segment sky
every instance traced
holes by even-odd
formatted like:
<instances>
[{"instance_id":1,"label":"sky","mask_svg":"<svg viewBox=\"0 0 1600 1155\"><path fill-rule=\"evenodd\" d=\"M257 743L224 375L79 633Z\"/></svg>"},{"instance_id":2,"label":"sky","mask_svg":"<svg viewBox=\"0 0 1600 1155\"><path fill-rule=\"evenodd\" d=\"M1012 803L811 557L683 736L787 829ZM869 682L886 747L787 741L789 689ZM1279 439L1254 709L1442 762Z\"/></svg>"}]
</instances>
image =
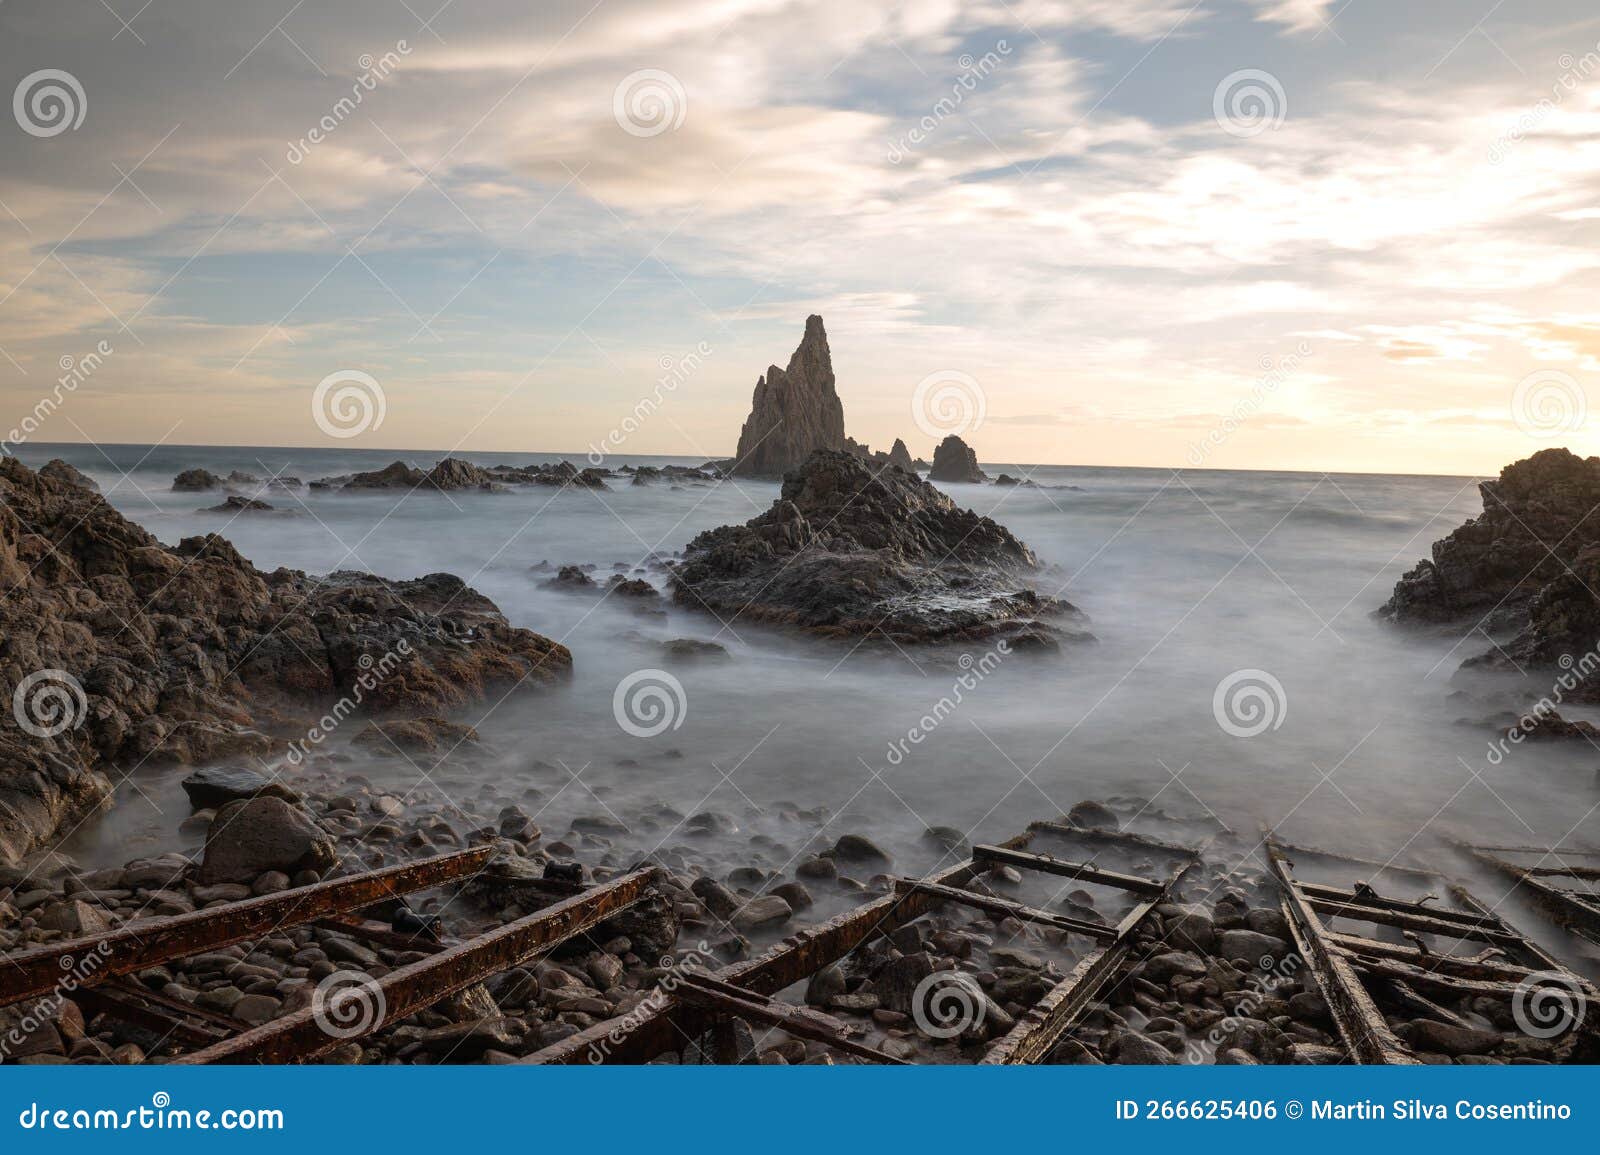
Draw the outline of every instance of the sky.
<instances>
[{"instance_id":1,"label":"sky","mask_svg":"<svg viewBox=\"0 0 1600 1155\"><path fill-rule=\"evenodd\" d=\"M508 451L729 455L761 372L787 361L811 312L825 317L849 434L880 449L902 436L916 455L957 431L989 462L1483 474L1553 443L1589 452L1589 400L1600 396L1600 14L1581 0L849 0L6 0L0 7L0 201L0 439Z\"/></svg>"}]
</instances>

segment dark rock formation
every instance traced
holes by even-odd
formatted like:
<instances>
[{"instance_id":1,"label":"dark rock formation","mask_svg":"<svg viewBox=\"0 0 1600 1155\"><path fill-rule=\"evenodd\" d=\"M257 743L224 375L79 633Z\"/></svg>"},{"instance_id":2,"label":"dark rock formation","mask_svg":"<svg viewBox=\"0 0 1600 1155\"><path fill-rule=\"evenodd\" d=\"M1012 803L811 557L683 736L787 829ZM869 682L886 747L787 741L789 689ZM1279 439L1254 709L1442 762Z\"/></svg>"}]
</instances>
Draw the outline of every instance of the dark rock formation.
<instances>
[{"instance_id":1,"label":"dark rock formation","mask_svg":"<svg viewBox=\"0 0 1600 1155\"><path fill-rule=\"evenodd\" d=\"M1581 459L1566 449L1547 449L1506 467L1497 480L1479 483L1485 511L1433 545L1431 560L1422 561L1401 579L1380 614L1400 622L1437 623L1479 619L1489 629L1526 626L1528 608L1541 589L1564 573L1587 547L1600 544L1600 520L1592 516L1600 500L1600 458Z\"/></svg>"},{"instance_id":2,"label":"dark rock formation","mask_svg":"<svg viewBox=\"0 0 1600 1155\"><path fill-rule=\"evenodd\" d=\"M820 451L784 480L781 496L769 511L742 525L726 526L698 535L671 576L675 600L732 622L737 619L789 625L837 637L881 633L897 641L929 641L1002 635L1017 640L1046 640L1058 632L1035 620L1044 614L1077 615L1070 605L1036 594L1022 579L1038 567L1033 553L999 524L960 508L931 485L897 469L877 471L846 451Z\"/></svg>"},{"instance_id":3,"label":"dark rock formation","mask_svg":"<svg viewBox=\"0 0 1600 1155\"><path fill-rule=\"evenodd\" d=\"M199 512L214 513L274 512L276 508L264 501L233 495L228 497L220 504L215 506L202 508Z\"/></svg>"},{"instance_id":4,"label":"dark rock formation","mask_svg":"<svg viewBox=\"0 0 1600 1155\"><path fill-rule=\"evenodd\" d=\"M733 464L734 473L745 476L776 476L798 467L817 449L843 450L846 444L843 408L837 393L826 333L821 316L813 315L807 318L805 334L785 370L773 365L755 387L751 413L743 426Z\"/></svg>"},{"instance_id":5,"label":"dark rock formation","mask_svg":"<svg viewBox=\"0 0 1600 1155\"><path fill-rule=\"evenodd\" d=\"M1562 448L1544 450L1506 467L1497 479L1479 484L1485 511L1433 545L1432 556L1401 577L1380 615L1402 623L1480 628L1498 638L1493 649L1463 662L1463 669L1528 672L1560 668L1557 700L1600 702L1600 597L1600 519L1592 515L1600 504L1600 457L1581 458Z\"/></svg>"},{"instance_id":6,"label":"dark rock formation","mask_svg":"<svg viewBox=\"0 0 1600 1155\"><path fill-rule=\"evenodd\" d=\"M0 460L0 686L21 704L0 714L0 861L14 859L111 793L107 769L127 763L190 763L281 748L280 735L303 734L309 721L349 693L361 675L381 671L361 696L364 710L427 714L467 704L493 684L550 681L570 671L570 652L547 638L509 626L493 604L446 573L398 583L347 571L319 580L286 568L263 574L216 534L190 538L169 549L88 490L39 476L14 459Z\"/></svg>"},{"instance_id":7,"label":"dark rock formation","mask_svg":"<svg viewBox=\"0 0 1600 1155\"><path fill-rule=\"evenodd\" d=\"M915 472L916 466L903 439L896 438L888 456L888 463L909 472Z\"/></svg>"},{"instance_id":8,"label":"dark rock formation","mask_svg":"<svg viewBox=\"0 0 1600 1155\"><path fill-rule=\"evenodd\" d=\"M61 459L57 458L50 461L39 470L40 476L53 480L76 485L94 492L99 492L98 484L75 467Z\"/></svg>"},{"instance_id":9,"label":"dark rock formation","mask_svg":"<svg viewBox=\"0 0 1600 1155\"><path fill-rule=\"evenodd\" d=\"M457 458L445 457L426 472L398 460L381 470L320 479L311 483L311 488L319 490L334 489L378 490L395 489L415 490L426 487L442 491L467 491L502 492L510 485L575 486L585 488L606 489L605 478L611 475L609 470L589 468L581 470L566 461L523 467L501 465L485 468Z\"/></svg>"},{"instance_id":10,"label":"dark rock formation","mask_svg":"<svg viewBox=\"0 0 1600 1155\"><path fill-rule=\"evenodd\" d=\"M181 472L173 479L172 490L182 492L199 492L223 487L223 479L202 467Z\"/></svg>"},{"instance_id":11,"label":"dark rock formation","mask_svg":"<svg viewBox=\"0 0 1600 1155\"><path fill-rule=\"evenodd\" d=\"M249 799L259 795L277 797L293 803L300 801L297 793L280 781L250 768L217 766L202 768L184 779L181 784L194 810L218 808L231 802Z\"/></svg>"},{"instance_id":12,"label":"dark rock formation","mask_svg":"<svg viewBox=\"0 0 1600 1155\"><path fill-rule=\"evenodd\" d=\"M988 479L979 466L975 452L959 437L952 434L944 438L935 450L929 480L959 483L980 483Z\"/></svg>"}]
</instances>

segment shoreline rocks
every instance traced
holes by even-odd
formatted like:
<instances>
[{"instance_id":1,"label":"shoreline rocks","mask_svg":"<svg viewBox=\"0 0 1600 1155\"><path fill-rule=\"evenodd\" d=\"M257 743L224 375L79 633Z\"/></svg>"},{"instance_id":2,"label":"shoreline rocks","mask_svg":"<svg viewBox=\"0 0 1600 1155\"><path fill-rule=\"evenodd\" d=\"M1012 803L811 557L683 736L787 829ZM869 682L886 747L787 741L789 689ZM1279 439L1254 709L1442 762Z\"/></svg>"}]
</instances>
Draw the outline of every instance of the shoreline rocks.
<instances>
[{"instance_id":1,"label":"shoreline rocks","mask_svg":"<svg viewBox=\"0 0 1600 1155\"><path fill-rule=\"evenodd\" d=\"M348 571L319 580L287 568L264 574L216 534L188 538L170 549L83 487L42 477L12 458L0 465L0 678L25 704L0 715L0 862L13 860L110 796L109 768L126 762L189 763L273 750L366 679L375 683L358 698L365 710L430 714L467 704L493 684L548 683L570 671L571 652L547 638L509 625L493 604L446 573L400 582Z\"/></svg>"}]
</instances>

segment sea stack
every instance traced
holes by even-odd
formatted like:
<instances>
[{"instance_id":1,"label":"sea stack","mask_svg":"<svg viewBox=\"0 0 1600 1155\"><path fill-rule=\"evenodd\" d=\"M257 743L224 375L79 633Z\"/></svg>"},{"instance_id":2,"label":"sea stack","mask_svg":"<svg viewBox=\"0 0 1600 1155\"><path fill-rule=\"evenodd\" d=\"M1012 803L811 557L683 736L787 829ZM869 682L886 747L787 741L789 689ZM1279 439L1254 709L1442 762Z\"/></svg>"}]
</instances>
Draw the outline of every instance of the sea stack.
<instances>
[{"instance_id":1,"label":"sea stack","mask_svg":"<svg viewBox=\"0 0 1600 1155\"><path fill-rule=\"evenodd\" d=\"M843 409L837 393L827 336L821 316L813 315L807 318L805 335L784 370L773 364L755 386L751 413L742 428L732 472L742 476L779 476L798 467L817 449L843 450L846 446Z\"/></svg>"},{"instance_id":2,"label":"sea stack","mask_svg":"<svg viewBox=\"0 0 1600 1155\"><path fill-rule=\"evenodd\" d=\"M987 476L979 467L975 452L959 437L953 434L948 436L936 447L928 479L935 481L962 483L981 483L987 480Z\"/></svg>"}]
</instances>

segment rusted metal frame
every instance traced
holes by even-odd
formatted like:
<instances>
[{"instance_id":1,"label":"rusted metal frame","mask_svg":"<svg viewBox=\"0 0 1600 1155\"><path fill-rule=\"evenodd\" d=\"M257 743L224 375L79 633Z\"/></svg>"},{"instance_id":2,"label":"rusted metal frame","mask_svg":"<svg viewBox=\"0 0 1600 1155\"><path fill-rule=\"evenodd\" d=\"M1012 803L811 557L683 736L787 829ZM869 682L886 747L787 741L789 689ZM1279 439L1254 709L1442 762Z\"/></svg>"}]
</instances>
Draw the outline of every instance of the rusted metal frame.
<instances>
[{"instance_id":1,"label":"rusted metal frame","mask_svg":"<svg viewBox=\"0 0 1600 1155\"><path fill-rule=\"evenodd\" d=\"M338 878L214 908L132 923L107 932L43 946L0 958L0 1006L52 992L64 971L81 970L80 986L88 986L177 959L255 939L276 930L301 925L321 917L354 911L394 897L448 883L482 868L492 852L490 846L438 856L417 862ZM100 961L92 968L78 964L98 954Z\"/></svg>"},{"instance_id":2,"label":"rusted metal frame","mask_svg":"<svg viewBox=\"0 0 1600 1155\"><path fill-rule=\"evenodd\" d=\"M1448 996L1458 997L1473 996L1512 1000L1526 987L1522 984L1507 981L1464 978L1427 970L1402 961L1345 951L1341 948L1339 953L1359 972L1379 979L1398 980Z\"/></svg>"},{"instance_id":3,"label":"rusted metal frame","mask_svg":"<svg viewBox=\"0 0 1600 1155\"><path fill-rule=\"evenodd\" d=\"M810 1008L791 1006L769 996L756 994L705 973L691 973L683 975L676 991L678 997L686 1002L699 1005L719 1015L729 1015L779 1029L791 1036L818 1042L842 1053L873 1063L892 1065L906 1065L901 1061L849 1037L843 1022Z\"/></svg>"},{"instance_id":4,"label":"rusted metal frame","mask_svg":"<svg viewBox=\"0 0 1600 1155\"><path fill-rule=\"evenodd\" d=\"M1193 847L1168 842L1146 835L1131 832L1084 828L1059 822L1039 821L1029 824L1028 831L1039 831L1092 843L1119 846L1132 850L1154 851L1186 857L1193 857L1196 853Z\"/></svg>"},{"instance_id":5,"label":"rusted metal frame","mask_svg":"<svg viewBox=\"0 0 1600 1155\"><path fill-rule=\"evenodd\" d=\"M149 1029L186 1046L207 1046L247 1027L244 1023L147 989L125 978L119 978L96 986L79 989L72 996L89 1015L104 1014L114 1019Z\"/></svg>"},{"instance_id":6,"label":"rusted metal frame","mask_svg":"<svg viewBox=\"0 0 1600 1155\"><path fill-rule=\"evenodd\" d=\"M1109 925L1095 923L1035 908L1011 900L913 879L895 878L893 884L896 894L921 894L945 902L952 902L1004 917L1013 917L1022 921L1047 926L1070 933L1082 934L1102 942L1115 941L1117 930Z\"/></svg>"},{"instance_id":7,"label":"rusted metal frame","mask_svg":"<svg viewBox=\"0 0 1600 1155\"><path fill-rule=\"evenodd\" d=\"M1500 919L1484 911L1460 911L1427 906L1420 900L1405 899L1360 893L1340 887L1298 881L1301 892L1311 899L1351 903L1388 910L1426 914L1433 918L1475 926L1486 926L1498 930L1508 929Z\"/></svg>"},{"instance_id":8,"label":"rusted metal frame","mask_svg":"<svg viewBox=\"0 0 1600 1155\"><path fill-rule=\"evenodd\" d=\"M1302 893L1301 898L1316 914L1334 918L1342 918L1440 936L1459 941L1478 941L1505 948L1516 948L1524 943L1523 937L1513 932L1493 929L1489 927L1436 918L1429 914L1421 914L1369 905L1362 902L1343 902L1310 897Z\"/></svg>"},{"instance_id":9,"label":"rusted metal frame","mask_svg":"<svg viewBox=\"0 0 1600 1155\"><path fill-rule=\"evenodd\" d=\"M891 894L845 912L821 924L796 933L753 958L720 969L716 977L746 990L771 996L834 963L867 942L890 933L938 908L939 902L924 894ZM684 1040L702 1036L714 1017L669 995L628 1015L596 1023L523 1059L530 1064L640 1063L682 1047ZM929 876L929 882L959 887L977 878L981 866L969 859ZM998 844L1007 849L1026 849L1032 837L1031 830Z\"/></svg>"},{"instance_id":10,"label":"rusted metal frame","mask_svg":"<svg viewBox=\"0 0 1600 1155\"><path fill-rule=\"evenodd\" d=\"M1409 1065L1418 1062L1393 1032L1355 972L1347 956L1327 941L1327 931L1296 883L1291 868L1278 845L1269 837L1265 842L1269 863L1285 894L1282 906L1298 951L1308 964L1352 1059L1366 1064Z\"/></svg>"},{"instance_id":11,"label":"rusted metal frame","mask_svg":"<svg viewBox=\"0 0 1600 1155\"><path fill-rule=\"evenodd\" d=\"M1133 946L1133 933L1141 924L1199 862L1199 852L1192 852L1195 856L1177 865L1161 885L1161 893L1138 902L1115 928L1115 938L1084 956L1067 976L1020 1017L1010 1031L989 1048L980 1064L985 1065L1033 1064L1044 1060L1122 966Z\"/></svg>"},{"instance_id":12,"label":"rusted metal frame","mask_svg":"<svg viewBox=\"0 0 1600 1155\"><path fill-rule=\"evenodd\" d=\"M1504 962L1489 962L1467 957L1421 951L1415 947L1389 943L1339 932L1330 932L1327 937L1331 944L1349 954L1394 960L1415 966L1421 971L1433 973L1444 979L1476 980L1517 984L1546 967L1531 968Z\"/></svg>"},{"instance_id":13,"label":"rusted metal frame","mask_svg":"<svg viewBox=\"0 0 1600 1155\"><path fill-rule=\"evenodd\" d=\"M1552 954L1530 939L1522 936L1519 946L1508 950L1507 955L1516 963L1536 971L1567 971L1567 967ZM1469 910L1488 915L1493 913L1472 894L1459 884L1452 884L1451 889L1453 895L1460 904ZM1571 975L1575 982L1584 983L1577 975ZM1507 925L1507 930L1515 930Z\"/></svg>"},{"instance_id":14,"label":"rusted metal frame","mask_svg":"<svg viewBox=\"0 0 1600 1155\"><path fill-rule=\"evenodd\" d=\"M1526 889L1559 924L1596 942L1600 942L1600 909L1576 894L1561 889L1531 875L1528 868L1512 863L1477 847L1459 844L1462 850L1489 867L1511 878Z\"/></svg>"},{"instance_id":15,"label":"rusted metal frame","mask_svg":"<svg viewBox=\"0 0 1600 1155\"><path fill-rule=\"evenodd\" d=\"M1400 1003L1413 1013L1458 1027L1469 1028L1473 1025L1463 1016L1427 998L1411 987L1407 980L1396 977L1381 977L1394 1000ZM1451 993L1459 998L1462 993L1452 988Z\"/></svg>"},{"instance_id":16,"label":"rusted metal frame","mask_svg":"<svg viewBox=\"0 0 1600 1155\"><path fill-rule=\"evenodd\" d=\"M1108 886L1146 896L1160 893L1164 889L1161 882L1147 878L1104 869L1089 863L1071 861L1036 852L1015 851L989 845L973 846L973 859L988 862L996 862L1085 882Z\"/></svg>"},{"instance_id":17,"label":"rusted metal frame","mask_svg":"<svg viewBox=\"0 0 1600 1155\"><path fill-rule=\"evenodd\" d=\"M320 1008L313 1005L178 1060L185 1064L262 1062L281 1063L309 1060L412 1014L493 975L522 964L646 900L659 874L659 867L645 867L424 959L397 969L375 982L371 1000L377 1012L363 1019L364 1031L331 1036L323 1027Z\"/></svg>"}]
</instances>

